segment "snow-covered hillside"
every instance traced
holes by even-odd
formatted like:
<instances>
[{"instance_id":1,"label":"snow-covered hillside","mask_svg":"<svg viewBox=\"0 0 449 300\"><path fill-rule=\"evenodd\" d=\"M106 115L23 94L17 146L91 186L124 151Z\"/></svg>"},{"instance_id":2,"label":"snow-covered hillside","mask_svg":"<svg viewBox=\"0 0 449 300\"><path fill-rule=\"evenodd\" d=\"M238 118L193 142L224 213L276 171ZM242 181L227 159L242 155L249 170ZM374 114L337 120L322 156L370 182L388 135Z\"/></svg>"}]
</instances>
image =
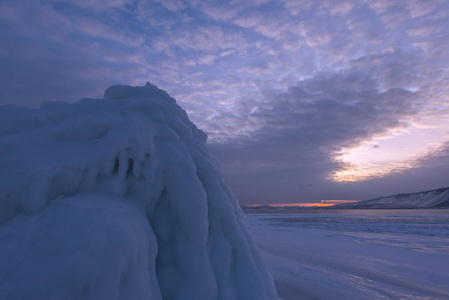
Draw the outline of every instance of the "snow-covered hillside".
<instances>
[{"instance_id":1,"label":"snow-covered hillside","mask_svg":"<svg viewBox=\"0 0 449 300\"><path fill-rule=\"evenodd\" d=\"M449 208L449 188L442 188L439 189L415 193L401 194L391 196L383 197L352 203L336 205L335 208L353 208L362 209L366 208L387 209L427 208Z\"/></svg>"},{"instance_id":2,"label":"snow-covered hillside","mask_svg":"<svg viewBox=\"0 0 449 300\"><path fill-rule=\"evenodd\" d=\"M277 299L272 279L241 220L242 212L236 200L222 178L217 162L210 157L205 146L207 135L189 121L187 115L165 91L147 83L145 87L113 86L106 90L104 99L84 99L72 104L57 102L44 103L39 110L8 106L0 109L0 299L248 299Z\"/></svg>"}]
</instances>

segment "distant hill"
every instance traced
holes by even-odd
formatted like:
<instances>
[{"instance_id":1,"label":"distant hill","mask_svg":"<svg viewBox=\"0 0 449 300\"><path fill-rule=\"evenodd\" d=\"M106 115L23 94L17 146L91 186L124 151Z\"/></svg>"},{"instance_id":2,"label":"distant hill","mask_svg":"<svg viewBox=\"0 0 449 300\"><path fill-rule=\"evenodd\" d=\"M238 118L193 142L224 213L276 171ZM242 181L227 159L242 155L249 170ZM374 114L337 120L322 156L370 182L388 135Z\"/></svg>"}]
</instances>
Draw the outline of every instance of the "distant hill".
<instances>
[{"instance_id":1,"label":"distant hill","mask_svg":"<svg viewBox=\"0 0 449 300\"><path fill-rule=\"evenodd\" d=\"M425 208L449 208L449 187L434 190L424 191L416 193L412 193L400 194L356 202L352 203L335 205L333 208L340 209L402 209Z\"/></svg>"}]
</instances>

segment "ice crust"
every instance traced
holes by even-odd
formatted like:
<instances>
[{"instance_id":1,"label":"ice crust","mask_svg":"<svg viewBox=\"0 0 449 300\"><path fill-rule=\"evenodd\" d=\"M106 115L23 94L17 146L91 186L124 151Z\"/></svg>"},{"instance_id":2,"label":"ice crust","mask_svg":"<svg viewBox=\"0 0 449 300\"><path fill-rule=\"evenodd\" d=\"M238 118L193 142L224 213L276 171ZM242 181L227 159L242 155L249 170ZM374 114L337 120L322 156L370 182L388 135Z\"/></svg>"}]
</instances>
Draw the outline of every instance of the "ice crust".
<instances>
[{"instance_id":1,"label":"ice crust","mask_svg":"<svg viewBox=\"0 0 449 300\"><path fill-rule=\"evenodd\" d=\"M222 178L218 164L208 153L206 146L207 135L190 122L187 115L165 91L147 83L144 87L112 86L106 90L104 99L81 99L78 103L46 102L37 110L10 106L0 107L0 299L277 299L273 281L243 224L241 208Z\"/></svg>"}]
</instances>

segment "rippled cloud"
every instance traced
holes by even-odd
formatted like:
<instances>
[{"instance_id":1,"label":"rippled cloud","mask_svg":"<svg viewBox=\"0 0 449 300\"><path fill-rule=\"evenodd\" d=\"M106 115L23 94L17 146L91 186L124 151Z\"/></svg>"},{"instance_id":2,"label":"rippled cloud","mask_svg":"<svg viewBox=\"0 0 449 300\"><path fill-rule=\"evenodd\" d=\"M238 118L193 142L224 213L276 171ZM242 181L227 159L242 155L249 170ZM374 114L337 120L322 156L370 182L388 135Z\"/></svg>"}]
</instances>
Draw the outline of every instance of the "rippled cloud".
<instances>
[{"instance_id":1,"label":"rippled cloud","mask_svg":"<svg viewBox=\"0 0 449 300\"><path fill-rule=\"evenodd\" d=\"M440 187L416 174L430 174L433 169L437 177L448 180L447 148L449 121L449 5L447 1L389 0L331 1L264 0L244 1L155 1L133 0L96 1L54 0L17 1L5 0L0 3L0 103L36 106L47 100L75 101L82 97L100 97L107 86L117 83L139 85L149 81L170 92L189 113L191 119L208 133L211 148L221 161L225 175L242 202L275 201L283 202L308 201L347 196L362 197L378 196L380 186L388 194L407 190L406 177L413 190ZM380 173L366 173L364 178L355 170L382 169ZM413 144L418 137L423 148L404 146ZM341 181L360 181L342 184L335 182L341 173ZM381 158L391 167L381 169ZM393 152L397 160L386 160Z\"/></svg>"}]
</instances>

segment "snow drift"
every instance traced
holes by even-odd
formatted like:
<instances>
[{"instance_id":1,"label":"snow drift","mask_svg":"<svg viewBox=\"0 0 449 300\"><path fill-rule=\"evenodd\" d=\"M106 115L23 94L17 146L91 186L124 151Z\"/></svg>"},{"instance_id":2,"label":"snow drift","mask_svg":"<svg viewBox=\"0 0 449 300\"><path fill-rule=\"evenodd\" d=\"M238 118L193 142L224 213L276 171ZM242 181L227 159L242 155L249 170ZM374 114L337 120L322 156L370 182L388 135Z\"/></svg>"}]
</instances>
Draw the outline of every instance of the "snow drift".
<instances>
[{"instance_id":1,"label":"snow drift","mask_svg":"<svg viewBox=\"0 0 449 300\"><path fill-rule=\"evenodd\" d=\"M112 86L106 90L104 99L81 99L78 103L47 102L39 110L7 106L0 110L0 299L256 299L277 299L272 279L242 222L242 213L236 200L222 178L217 162L210 157L205 146L207 135L189 121L187 115L165 91L147 83L144 87Z\"/></svg>"}]
</instances>

